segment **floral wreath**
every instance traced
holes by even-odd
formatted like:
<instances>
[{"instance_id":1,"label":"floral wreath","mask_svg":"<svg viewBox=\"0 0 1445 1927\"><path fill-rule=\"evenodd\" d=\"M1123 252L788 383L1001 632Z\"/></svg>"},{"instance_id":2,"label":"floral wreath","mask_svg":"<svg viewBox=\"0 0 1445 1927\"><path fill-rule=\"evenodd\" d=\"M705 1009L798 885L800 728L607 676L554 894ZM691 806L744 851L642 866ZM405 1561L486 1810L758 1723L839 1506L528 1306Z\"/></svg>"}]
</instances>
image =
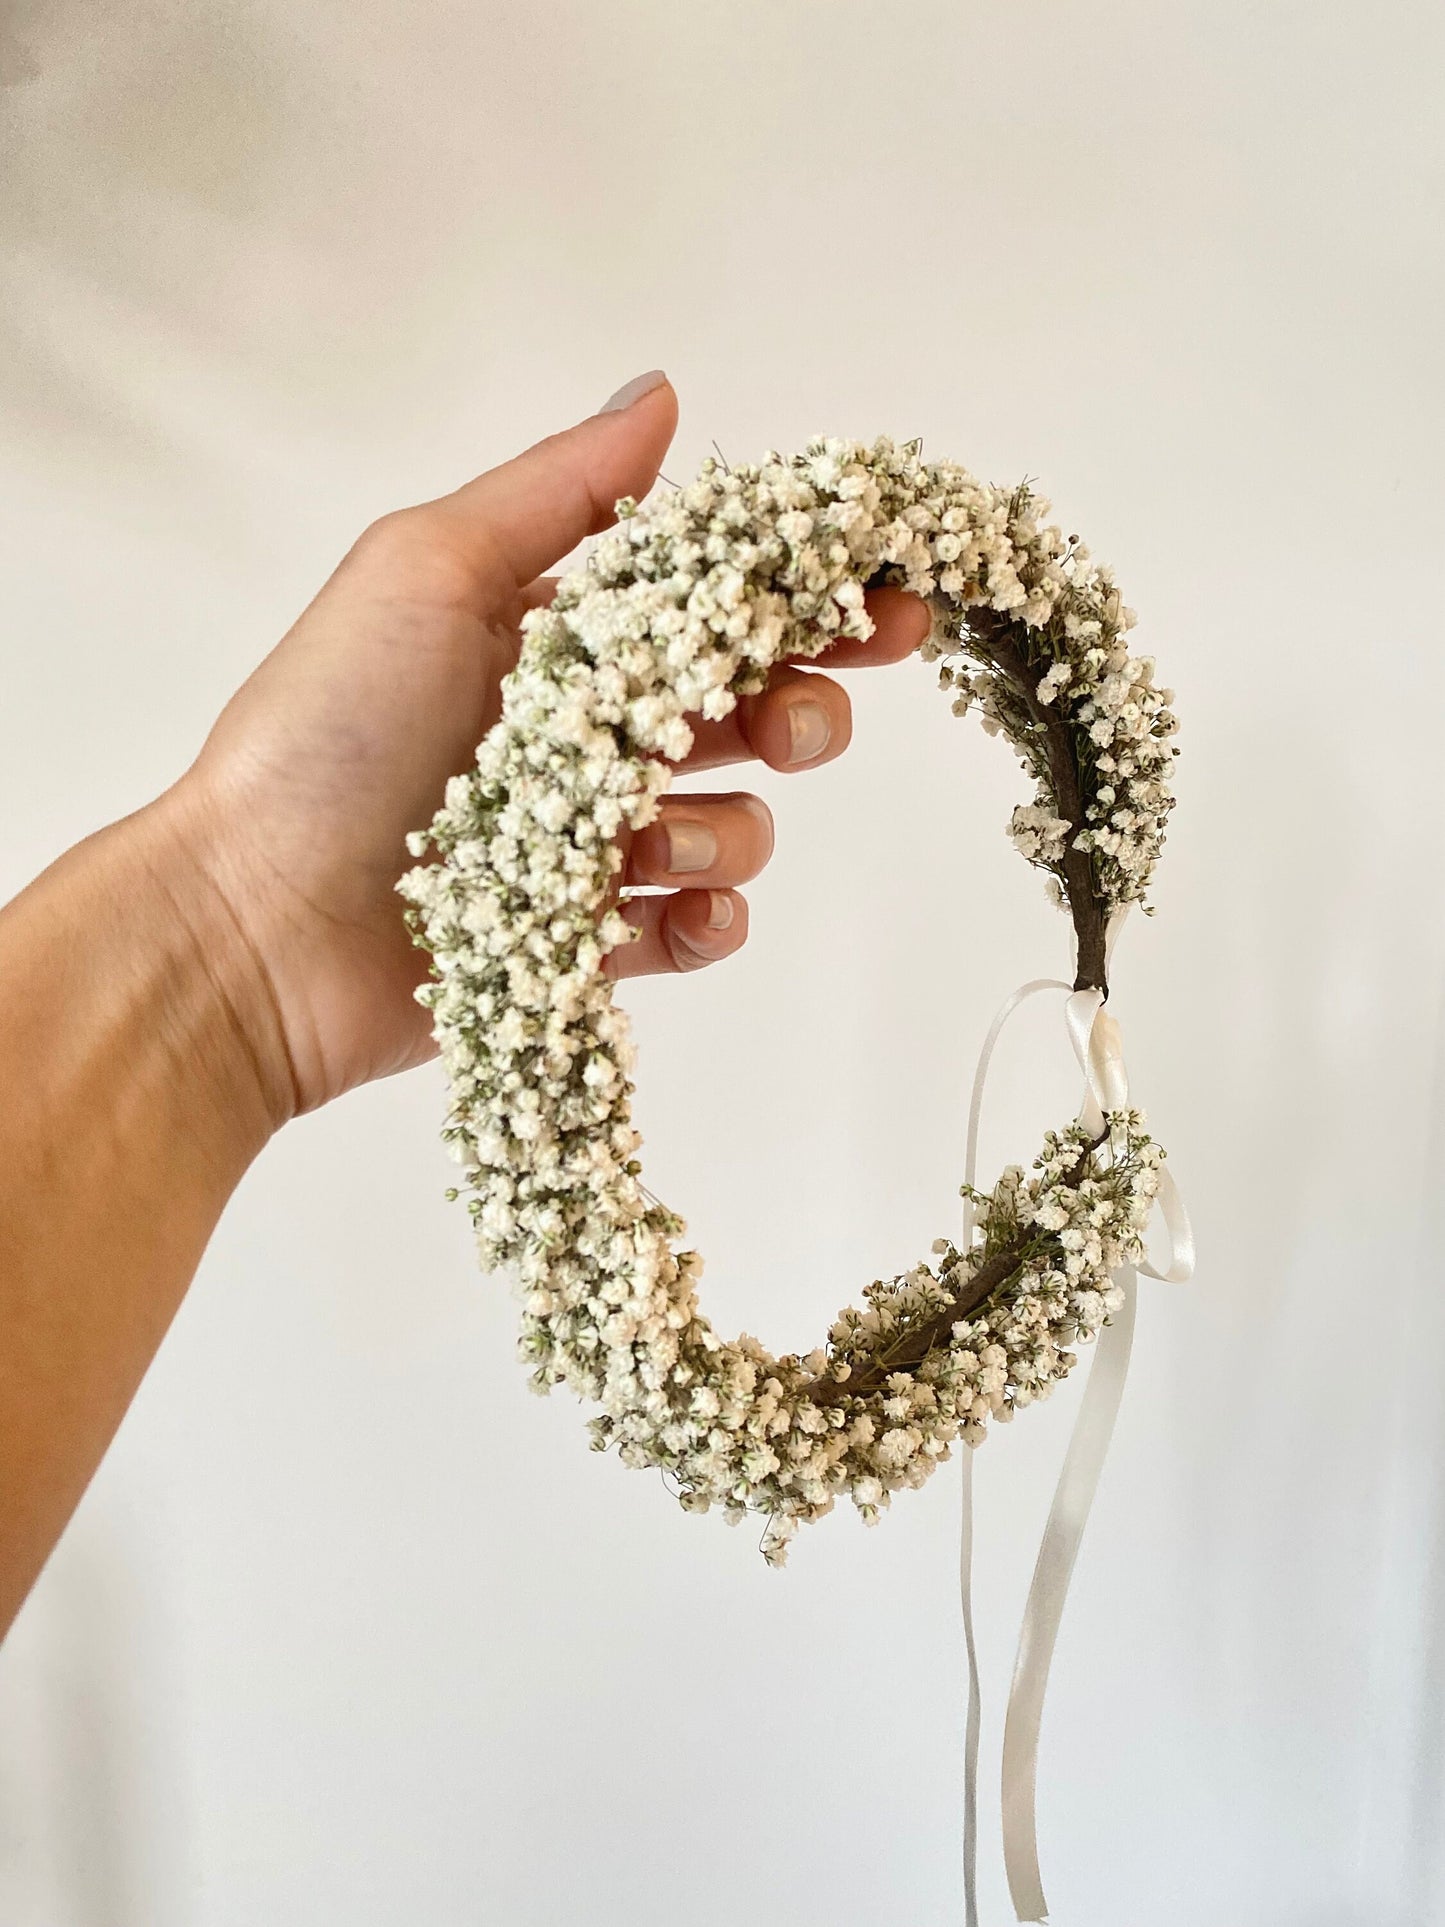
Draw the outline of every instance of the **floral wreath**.
<instances>
[{"instance_id":1,"label":"floral wreath","mask_svg":"<svg viewBox=\"0 0 1445 1927\"><path fill-rule=\"evenodd\" d=\"M602 1409L589 1423L595 1448L668 1474L685 1509L767 1514L762 1551L780 1564L798 1524L824 1516L844 1494L872 1524L897 1489L919 1487L953 1447L1049 1393L1122 1302L1111 1272L1140 1256L1164 1156L1136 1109L1114 1109L1048 1134L1030 1172L1011 1165L987 1194L964 1184L972 1231L934 1242L934 1261L869 1285L814 1351L775 1356L750 1335L721 1339L697 1307L702 1255L674 1247L687 1225L645 1188L631 1116L632 1027L601 967L607 952L639 934L609 898L623 860L616 833L648 824L694 736L686 714L721 719L785 656L815 657L837 638L870 635L864 588L891 583L930 600L934 624L921 649L960 716L977 707L987 731L1006 735L1035 784L1034 799L1014 810L1009 835L1073 920L1078 988L1105 994L1110 918L1144 896L1165 836L1176 720L1150 659L1130 656L1124 638L1135 621L1106 568L1044 520L1049 505L1027 487L995 488L954 463L923 461L919 445L817 438L802 453L735 468L709 458L693 484L646 504L619 500L617 525L524 623L520 660L504 681L501 717L410 852L436 858L400 880L414 939L431 953L432 978L416 995L431 1011L451 1094L445 1136L461 1165L483 1266L515 1265L523 1312L520 1348L539 1392L564 1381Z\"/></svg>"}]
</instances>

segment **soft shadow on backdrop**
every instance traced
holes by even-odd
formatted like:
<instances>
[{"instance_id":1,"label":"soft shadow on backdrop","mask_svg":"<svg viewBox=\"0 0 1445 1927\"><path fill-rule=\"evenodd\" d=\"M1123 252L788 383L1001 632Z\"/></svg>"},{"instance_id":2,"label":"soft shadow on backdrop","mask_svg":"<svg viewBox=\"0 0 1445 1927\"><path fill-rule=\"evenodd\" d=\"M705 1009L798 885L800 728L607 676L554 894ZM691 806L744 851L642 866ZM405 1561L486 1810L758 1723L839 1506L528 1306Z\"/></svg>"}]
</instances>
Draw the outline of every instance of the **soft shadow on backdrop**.
<instances>
[{"instance_id":1,"label":"soft shadow on backdrop","mask_svg":"<svg viewBox=\"0 0 1445 1927\"><path fill-rule=\"evenodd\" d=\"M1440 21L1426 6L929 4L513 5L367 0L67 7L22 0L0 28L0 555L7 609L0 716L0 882L13 889L68 842L171 780L223 701L370 517L446 487L589 409L639 368L666 365L684 403L669 474L824 432L911 435L999 480L1029 473L1119 573L1183 714L1181 800L1150 923L1126 931L1115 994L1139 1088L1190 1196L1204 1255L1194 1286L1145 1288L1136 1374L1065 1628L1046 1720L1041 1804L1046 1872L1060 1923L1164 1917L1185 1927L1411 1927L1444 1911L1441 1173L1445 1165L1436 739L1445 675L1427 558L1439 551ZM785 1575L766 1572L747 1535L680 1515L656 1481L589 1455L577 1406L527 1393L505 1290L477 1275L436 1136L443 1093L433 1071L370 1090L288 1130L249 1177L123 1433L0 1661L0 1913L12 1927L364 1927L786 1921L792 1927L956 1919L962 1693L952 1469L867 1535L844 1515L803 1536ZM780 830L743 956L700 978L630 985L650 1183L690 1219L716 1319L791 1344L955 1223L966 1077L990 1010L1017 980L1066 965L1066 928L1001 836L1019 773L911 664L855 679L856 742L840 764L794 780L758 772ZM984 1662L999 1683L1076 1387L989 1444L980 1465ZM1028 1150L1073 1094L1049 1011L1021 1020L986 1133L985 1170Z\"/></svg>"}]
</instances>

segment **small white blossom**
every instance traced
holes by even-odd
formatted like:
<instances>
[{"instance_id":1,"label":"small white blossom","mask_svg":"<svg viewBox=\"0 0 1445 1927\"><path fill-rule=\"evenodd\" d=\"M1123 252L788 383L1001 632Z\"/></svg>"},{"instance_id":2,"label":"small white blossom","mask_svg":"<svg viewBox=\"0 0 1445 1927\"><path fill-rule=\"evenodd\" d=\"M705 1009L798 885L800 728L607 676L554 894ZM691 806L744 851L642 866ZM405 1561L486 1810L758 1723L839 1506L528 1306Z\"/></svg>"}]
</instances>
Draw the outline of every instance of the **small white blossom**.
<instances>
[{"instance_id":1,"label":"small white blossom","mask_svg":"<svg viewBox=\"0 0 1445 1927\"><path fill-rule=\"evenodd\" d=\"M1136 1111L1114 1112L1099 1143L1075 1126L1049 1136L1030 1170L1009 1166L990 1194L973 1193L973 1243L934 1242L933 1260L874 1283L832 1323L826 1348L775 1357L754 1338L720 1339L697 1305L702 1257L681 1245L687 1225L642 1186L631 1110L632 1028L601 969L608 952L638 935L611 896L620 862L618 832L650 823L693 736L690 715L724 718L782 656L815 656L838 635L870 635L864 587L889 582L930 598L933 624L921 649L960 716L975 708L986 731L1011 740L1035 783L1008 826L1015 845L1065 904L1084 858L1093 897L1105 914L1143 897L1164 841L1176 721L1151 659L1130 657L1123 638L1134 621L1106 570L1044 519L1047 506L1024 489L994 489L951 462L923 462L917 445L817 439L802 454L729 470L709 460L694 483L652 504L618 503L619 524L523 623L523 648L474 769L451 780L432 824L406 838L416 867L398 885L434 974L417 996L430 1010L452 1097L444 1138L460 1166L483 1265L515 1269L522 1307L521 1354L538 1391L565 1382L597 1406L590 1439L632 1466L662 1467L688 1511L765 1514L764 1556L781 1565L798 1524L825 1516L842 1496L872 1525L897 1491L920 1486L956 1444L978 1445L988 1424L1046 1396L1121 1301L1112 1270L1139 1252L1159 1182L1159 1154ZM1039 753L1039 730L1066 731L1079 795L1065 806ZM978 610L1005 626L1022 669L1011 679L990 654ZM998 1253L1018 1254L1006 1273L969 1286Z\"/></svg>"}]
</instances>

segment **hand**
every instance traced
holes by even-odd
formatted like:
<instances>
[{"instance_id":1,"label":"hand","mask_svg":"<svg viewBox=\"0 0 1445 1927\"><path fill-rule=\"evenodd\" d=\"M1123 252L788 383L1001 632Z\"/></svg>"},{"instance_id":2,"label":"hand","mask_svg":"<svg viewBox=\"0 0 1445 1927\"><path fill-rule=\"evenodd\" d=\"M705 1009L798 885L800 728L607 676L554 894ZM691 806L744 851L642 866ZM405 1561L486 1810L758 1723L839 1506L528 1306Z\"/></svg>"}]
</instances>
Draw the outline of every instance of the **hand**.
<instances>
[{"instance_id":1,"label":"hand","mask_svg":"<svg viewBox=\"0 0 1445 1927\"><path fill-rule=\"evenodd\" d=\"M292 1114L430 1055L429 1014L413 1000L426 960L411 943L395 881L410 864L405 833L423 827L500 712L500 683L517 658L521 616L553 592L541 572L611 520L616 497L647 493L676 423L675 397L662 378L630 385L614 406L439 500L386 516L365 533L296 624L226 707L193 767L154 804L76 845L0 912L0 1457L0 1483L0 1632L16 1610L85 1487L175 1311L229 1195L272 1132ZM746 937L746 906L736 887L758 872L772 850L772 821L759 798L736 794L672 797L626 849L622 883L678 886L627 905L645 934L608 958L616 972L679 970L735 951ZM682 767L698 771L759 757L775 768L809 768L840 753L851 733L847 695L829 675L787 663L723 722L696 721L696 743ZM928 623L922 603L893 591L871 599L878 634L828 650L830 667L893 660L916 648Z\"/></svg>"},{"instance_id":2,"label":"hand","mask_svg":"<svg viewBox=\"0 0 1445 1927\"><path fill-rule=\"evenodd\" d=\"M239 1016L274 1122L432 1055L428 1016L411 994L427 972L425 958L411 943L394 883L409 863L403 838L431 818L449 776L471 765L476 745L500 714L500 681L517 660L521 616L553 593L543 571L613 519L614 500L650 490L676 424L676 396L662 376L639 378L599 413L444 497L385 516L363 534L298 622L225 707L193 768L151 809L167 840L162 864L185 881L170 890ZM760 872L774 847L771 814L758 796L734 792L667 796L658 819L628 839L620 885L670 885L668 894L630 899L624 911L645 933L607 958L614 975L689 970L735 952L747 938L747 903L737 888ZM722 722L690 717L696 740L680 771L700 771L758 758L774 769L811 769L842 753L852 733L849 696L828 673L787 662ZM882 589L867 599L878 630L867 642L839 641L817 660L833 668L895 661L914 651L928 629L928 613L918 598Z\"/></svg>"}]
</instances>

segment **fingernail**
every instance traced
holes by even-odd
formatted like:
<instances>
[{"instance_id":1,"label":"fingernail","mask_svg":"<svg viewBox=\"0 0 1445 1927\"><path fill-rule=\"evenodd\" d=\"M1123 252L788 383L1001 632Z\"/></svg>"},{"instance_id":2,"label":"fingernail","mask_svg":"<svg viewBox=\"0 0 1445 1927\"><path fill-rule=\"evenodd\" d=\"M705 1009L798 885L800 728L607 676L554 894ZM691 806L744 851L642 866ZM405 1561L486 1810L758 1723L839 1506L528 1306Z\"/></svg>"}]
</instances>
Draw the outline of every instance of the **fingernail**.
<instances>
[{"instance_id":1,"label":"fingernail","mask_svg":"<svg viewBox=\"0 0 1445 1927\"><path fill-rule=\"evenodd\" d=\"M602 406L598 413L622 411L629 407L643 396L660 386L668 379L662 369L654 369L639 375L620 387Z\"/></svg>"},{"instance_id":2,"label":"fingernail","mask_svg":"<svg viewBox=\"0 0 1445 1927\"><path fill-rule=\"evenodd\" d=\"M735 913L735 906L731 895L725 891L713 891L709 893L710 899L707 927L714 930L724 930L731 926Z\"/></svg>"},{"instance_id":3,"label":"fingernail","mask_svg":"<svg viewBox=\"0 0 1445 1927\"><path fill-rule=\"evenodd\" d=\"M827 710L815 701L799 701L788 706L790 740L789 765L798 764L812 759L826 750L831 734L831 723Z\"/></svg>"},{"instance_id":4,"label":"fingernail","mask_svg":"<svg viewBox=\"0 0 1445 1927\"><path fill-rule=\"evenodd\" d=\"M717 839L711 827L704 823L693 821L664 819L668 846L668 870L672 873L685 873L707 869L717 860Z\"/></svg>"}]
</instances>

